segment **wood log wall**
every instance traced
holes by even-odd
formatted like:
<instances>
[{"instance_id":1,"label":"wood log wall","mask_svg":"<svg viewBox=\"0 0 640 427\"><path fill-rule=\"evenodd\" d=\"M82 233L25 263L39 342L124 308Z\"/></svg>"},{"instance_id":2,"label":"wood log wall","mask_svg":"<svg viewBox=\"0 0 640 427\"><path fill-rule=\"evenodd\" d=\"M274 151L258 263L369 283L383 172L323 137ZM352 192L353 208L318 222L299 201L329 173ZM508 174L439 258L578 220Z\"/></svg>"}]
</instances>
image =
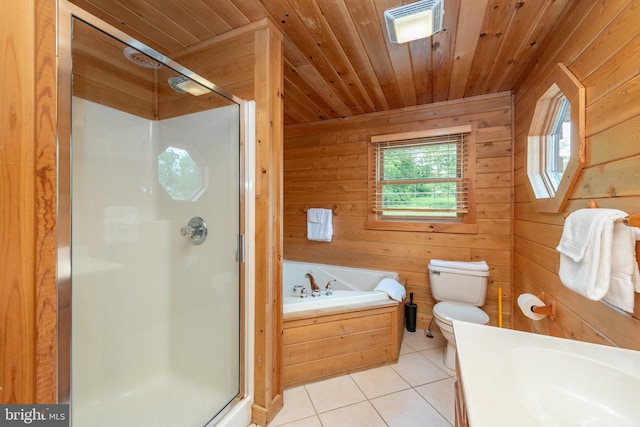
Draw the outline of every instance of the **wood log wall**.
<instances>
[{"instance_id":1,"label":"wood log wall","mask_svg":"<svg viewBox=\"0 0 640 427\"><path fill-rule=\"evenodd\" d=\"M430 292L427 265L431 258L469 261L486 260L490 267L490 280L485 307L494 326L498 324L498 288L503 292L503 322L507 326L510 322L512 231L512 98L508 92L381 113L375 113L330 121L285 127L284 174L284 259L396 271L418 305L418 328L427 328L434 302ZM370 136L456 126L470 122L478 123L476 163L477 234L464 234L367 230L367 146ZM333 240L329 243L306 240L306 220L305 207L338 207L339 213L333 217Z\"/></svg>"},{"instance_id":2,"label":"wood log wall","mask_svg":"<svg viewBox=\"0 0 640 427\"><path fill-rule=\"evenodd\" d=\"M3 35L0 56L4 60L0 81L1 104L0 111L0 169L2 173L0 188L0 310L0 403L7 404L50 403L56 400L56 289L55 284L56 202L55 198L56 110L56 75L55 2L47 0L30 0L15 4L3 3L0 7L0 27Z\"/></svg>"},{"instance_id":3,"label":"wood log wall","mask_svg":"<svg viewBox=\"0 0 640 427\"><path fill-rule=\"evenodd\" d=\"M640 7L637 1L598 2L576 2L564 25L556 31L552 43L541 55L534 72L525 78L515 91L515 263L514 298L521 293L545 293L546 300L557 300L558 316L554 323L550 319L534 322L525 317L516 309L513 326L517 329L640 350L640 309L640 299L636 297L636 311L632 319L599 302L593 302L565 288L558 278L559 255L555 250L561 236L565 213L588 206L590 200L595 200L599 207L616 208L632 214L640 212L640 73ZM534 211L526 188L525 153L525 138L535 105L557 63L565 64L586 88L586 142L587 162L569 199L566 211L556 214L541 214Z\"/></svg>"}]
</instances>

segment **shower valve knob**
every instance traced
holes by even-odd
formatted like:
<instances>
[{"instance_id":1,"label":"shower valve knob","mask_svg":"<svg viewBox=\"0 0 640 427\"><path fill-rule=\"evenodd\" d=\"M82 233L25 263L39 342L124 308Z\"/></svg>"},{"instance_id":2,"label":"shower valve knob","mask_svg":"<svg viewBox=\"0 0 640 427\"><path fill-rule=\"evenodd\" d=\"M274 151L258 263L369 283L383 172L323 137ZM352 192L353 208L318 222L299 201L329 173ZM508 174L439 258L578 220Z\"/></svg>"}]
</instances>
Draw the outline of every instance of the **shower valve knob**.
<instances>
[{"instance_id":1,"label":"shower valve knob","mask_svg":"<svg viewBox=\"0 0 640 427\"><path fill-rule=\"evenodd\" d=\"M206 240L207 234L207 226L204 220L200 217L194 217L189 221L188 225L181 228L179 233L184 237L189 237L194 245L198 245L202 244Z\"/></svg>"},{"instance_id":2,"label":"shower valve knob","mask_svg":"<svg viewBox=\"0 0 640 427\"><path fill-rule=\"evenodd\" d=\"M190 237L197 233L196 228L188 226L183 226L180 231L181 235L186 237Z\"/></svg>"}]
</instances>

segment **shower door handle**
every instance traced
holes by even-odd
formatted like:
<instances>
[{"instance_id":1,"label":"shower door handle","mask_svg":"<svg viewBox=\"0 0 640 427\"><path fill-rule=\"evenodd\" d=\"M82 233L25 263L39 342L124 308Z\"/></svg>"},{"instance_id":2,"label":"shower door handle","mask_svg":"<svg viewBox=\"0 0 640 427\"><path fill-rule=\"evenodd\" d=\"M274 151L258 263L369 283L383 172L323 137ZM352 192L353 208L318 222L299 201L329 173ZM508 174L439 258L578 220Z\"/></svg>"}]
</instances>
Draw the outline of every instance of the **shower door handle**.
<instances>
[{"instance_id":1,"label":"shower door handle","mask_svg":"<svg viewBox=\"0 0 640 427\"><path fill-rule=\"evenodd\" d=\"M188 223L188 225L181 228L179 233L184 237L190 237L191 241L194 245L198 245L203 244L207 237L207 226L204 220L200 217L193 217Z\"/></svg>"}]
</instances>

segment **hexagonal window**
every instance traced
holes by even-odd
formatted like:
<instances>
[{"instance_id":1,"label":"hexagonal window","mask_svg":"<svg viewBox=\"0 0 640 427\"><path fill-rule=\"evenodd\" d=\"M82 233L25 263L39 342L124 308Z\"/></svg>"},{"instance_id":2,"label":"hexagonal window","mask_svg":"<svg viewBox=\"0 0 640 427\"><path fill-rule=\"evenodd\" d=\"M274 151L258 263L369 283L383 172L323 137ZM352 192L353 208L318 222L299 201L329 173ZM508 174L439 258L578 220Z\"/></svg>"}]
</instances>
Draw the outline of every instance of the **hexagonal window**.
<instances>
[{"instance_id":1,"label":"hexagonal window","mask_svg":"<svg viewBox=\"0 0 640 427\"><path fill-rule=\"evenodd\" d=\"M558 64L558 70L550 87L537 101L527 138L527 168L528 182L533 204L537 211L546 212L557 212L564 206L570 190L577 180L580 171L584 164L584 88L563 64Z\"/></svg>"},{"instance_id":2,"label":"hexagonal window","mask_svg":"<svg viewBox=\"0 0 640 427\"><path fill-rule=\"evenodd\" d=\"M206 188L206 184L205 175L206 169L201 167L197 163L187 150L169 145L158 157L158 178L160 184L173 200L187 200L194 201L203 193Z\"/></svg>"}]
</instances>

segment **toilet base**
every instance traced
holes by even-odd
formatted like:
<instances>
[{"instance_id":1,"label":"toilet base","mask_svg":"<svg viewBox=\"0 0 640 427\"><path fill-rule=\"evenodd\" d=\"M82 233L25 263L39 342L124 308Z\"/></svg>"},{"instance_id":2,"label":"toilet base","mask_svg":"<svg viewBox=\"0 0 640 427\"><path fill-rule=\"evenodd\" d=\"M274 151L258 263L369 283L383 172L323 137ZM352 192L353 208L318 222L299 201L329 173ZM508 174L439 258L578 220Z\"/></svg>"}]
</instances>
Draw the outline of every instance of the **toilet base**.
<instances>
[{"instance_id":1,"label":"toilet base","mask_svg":"<svg viewBox=\"0 0 640 427\"><path fill-rule=\"evenodd\" d=\"M455 338L452 326L449 324L445 323L437 317L435 317L435 322L439 328L444 338L446 339L447 345L444 351L443 362L446 367L450 369L455 370L456 347L455 342Z\"/></svg>"},{"instance_id":2,"label":"toilet base","mask_svg":"<svg viewBox=\"0 0 640 427\"><path fill-rule=\"evenodd\" d=\"M456 360L456 349L455 342L453 343L447 340L447 345L444 351L443 360L444 365L448 368L452 370L456 369L455 365L456 365L455 358Z\"/></svg>"}]
</instances>

